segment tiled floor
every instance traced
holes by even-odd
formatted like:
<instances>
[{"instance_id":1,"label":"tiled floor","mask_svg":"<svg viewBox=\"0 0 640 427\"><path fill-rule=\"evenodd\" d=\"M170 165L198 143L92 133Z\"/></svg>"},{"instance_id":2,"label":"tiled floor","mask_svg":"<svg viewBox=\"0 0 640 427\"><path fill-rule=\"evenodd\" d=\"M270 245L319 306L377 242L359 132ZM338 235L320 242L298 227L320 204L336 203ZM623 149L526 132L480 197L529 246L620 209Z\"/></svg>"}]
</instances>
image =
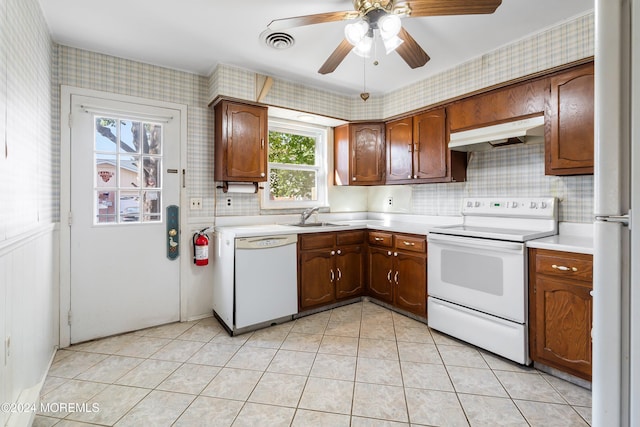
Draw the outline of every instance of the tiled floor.
<instances>
[{"instance_id":1,"label":"tiled floor","mask_svg":"<svg viewBox=\"0 0 640 427\"><path fill-rule=\"evenodd\" d=\"M516 365L430 330L425 325L369 302L361 302L302 318L295 321L231 338L213 318L187 323L177 323L83 344L58 351L42 392L42 401L56 412L38 414L34 426L114 425L119 426L358 426L526 426L585 426L590 419L591 395L589 391L538 371ZM72 412L59 412L58 402L77 403Z\"/></svg>"}]
</instances>

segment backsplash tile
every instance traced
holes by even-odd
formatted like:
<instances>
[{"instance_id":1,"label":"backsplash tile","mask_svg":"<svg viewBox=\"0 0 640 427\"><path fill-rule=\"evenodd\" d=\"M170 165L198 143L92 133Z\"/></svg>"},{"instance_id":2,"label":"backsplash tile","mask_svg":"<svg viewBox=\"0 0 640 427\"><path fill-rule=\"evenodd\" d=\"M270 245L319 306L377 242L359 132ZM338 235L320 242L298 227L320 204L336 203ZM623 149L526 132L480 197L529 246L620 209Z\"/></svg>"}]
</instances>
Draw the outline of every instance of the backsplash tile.
<instances>
[{"instance_id":1,"label":"backsplash tile","mask_svg":"<svg viewBox=\"0 0 640 427\"><path fill-rule=\"evenodd\" d=\"M559 199L559 220L573 222L593 222L593 175L569 176L565 177L544 175L544 144L533 144L529 145L504 147L481 152L470 153L467 175L468 181L464 183L413 185L413 213L425 215L459 215L463 197L485 196L507 197L544 197L551 196Z\"/></svg>"}]
</instances>

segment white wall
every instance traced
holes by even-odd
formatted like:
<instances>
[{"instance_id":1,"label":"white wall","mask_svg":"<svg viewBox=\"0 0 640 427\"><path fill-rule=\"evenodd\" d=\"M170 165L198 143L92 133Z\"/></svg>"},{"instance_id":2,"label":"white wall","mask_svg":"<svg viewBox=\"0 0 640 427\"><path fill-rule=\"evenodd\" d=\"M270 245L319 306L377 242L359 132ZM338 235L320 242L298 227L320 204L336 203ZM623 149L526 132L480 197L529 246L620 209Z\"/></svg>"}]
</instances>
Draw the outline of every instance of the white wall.
<instances>
[{"instance_id":1,"label":"white wall","mask_svg":"<svg viewBox=\"0 0 640 427\"><path fill-rule=\"evenodd\" d=\"M58 151L51 138L51 65L52 51L51 40L37 0L0 0L0 351L0 403L22 401L35 402L40 383L45 376L58 339L58 233L56 228L57 210L57 171L55 167ZM5 425L11 414L0 411L0 425ZM10 424L26 424L30 414L26 414L26 420L11 419Z\"/></svg>"}]
</instances>

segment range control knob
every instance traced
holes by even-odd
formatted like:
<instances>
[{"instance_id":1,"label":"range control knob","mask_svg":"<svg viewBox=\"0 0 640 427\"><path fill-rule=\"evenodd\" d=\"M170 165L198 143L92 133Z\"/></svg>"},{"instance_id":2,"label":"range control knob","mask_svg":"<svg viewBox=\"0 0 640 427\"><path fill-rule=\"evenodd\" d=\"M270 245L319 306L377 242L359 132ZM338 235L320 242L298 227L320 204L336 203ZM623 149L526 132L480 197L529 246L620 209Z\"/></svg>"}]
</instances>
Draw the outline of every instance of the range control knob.
<instances>
[{"instance_id":1,"label":"range control knob","mask_svg":"<svg viewBox=\"0 0 640 427\"><path fill-rule=\"evenodd\" d=\"M533 201L531 202L529 207L532 209L537 209L538 207L537 202L533 202Z\"/></svg>"},{"instance_id":2,"label":"range control knob","mask_svg":"<svg viewBox=\"0 0 640 427\"><path fill-rule=\"evenodd\" d=\"M542 209L546 209L547 207L547 203L545 202L541 202L540 204L540 208Z\"/></svg>"},{"instance_id":3,"label":"range control knob","mask_svg":"<svg viewBox=\"0 0 640 427\"><path fill-rule=\"evenodd\" d=\"M467 201L466 206L467 207L471 207L473 206L473 202L471 201Z\"/></svg>"},{"instance_id":4,"label":"range control knob","mask_svg":"<svg viewBox=\"0 0 640 427\"><path fill-rule=\"evenodd\" d=\"M478 201L477 200L474 204L475 207L480 207L481 203Z\"/></svg>"},{"instance_id":5,"label":"range control knob","mask_svg":"<svg viewBox=\"0 0 640 427\"><path fill-rule=\"evenodd\" d=\"M515 201L511 203L511 207L513 208L517 208L518 206L518 202L515 202Z\"/></svg>"}]
</instances>

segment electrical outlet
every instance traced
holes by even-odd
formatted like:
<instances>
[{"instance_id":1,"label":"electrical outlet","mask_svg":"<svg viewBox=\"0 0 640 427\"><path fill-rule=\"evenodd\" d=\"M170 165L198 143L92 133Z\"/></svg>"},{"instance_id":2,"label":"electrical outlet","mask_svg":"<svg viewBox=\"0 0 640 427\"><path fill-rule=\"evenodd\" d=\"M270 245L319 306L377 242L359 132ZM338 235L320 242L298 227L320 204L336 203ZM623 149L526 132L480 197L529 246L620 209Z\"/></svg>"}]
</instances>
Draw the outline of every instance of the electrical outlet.
<instances>
[{"instance_id":1,"label":"electrical outlet","mask_svg":"<svg viewBox=\"0 0 640 427\"><path fill-rule=\"evenodd\" d=\"M226 201L227 206L230 207L232 204L232 200L231 198L227 198Z\"/></svg>"},{"instance_id":2,"label":"electrical outlet","mask_svg":"<svg viewBox=\"0 0 640 427\"><path fill-rule=\"evenodd\" d=\"M387 202L387 206L391 207L392 205L393 207L393 198L394 197L390 196L386 198Z\"/></svg>"},{"instance_id":3,"label":"electrical outlet","mask_svg":"<svg viewBox=\"0 0 640 427\"><path fill-rule=\"evenodd\" d=\"M198 210L202 209L202 198L191 198L190 201L190 205L192 210Z\"/></svg>"}]
</instances>

